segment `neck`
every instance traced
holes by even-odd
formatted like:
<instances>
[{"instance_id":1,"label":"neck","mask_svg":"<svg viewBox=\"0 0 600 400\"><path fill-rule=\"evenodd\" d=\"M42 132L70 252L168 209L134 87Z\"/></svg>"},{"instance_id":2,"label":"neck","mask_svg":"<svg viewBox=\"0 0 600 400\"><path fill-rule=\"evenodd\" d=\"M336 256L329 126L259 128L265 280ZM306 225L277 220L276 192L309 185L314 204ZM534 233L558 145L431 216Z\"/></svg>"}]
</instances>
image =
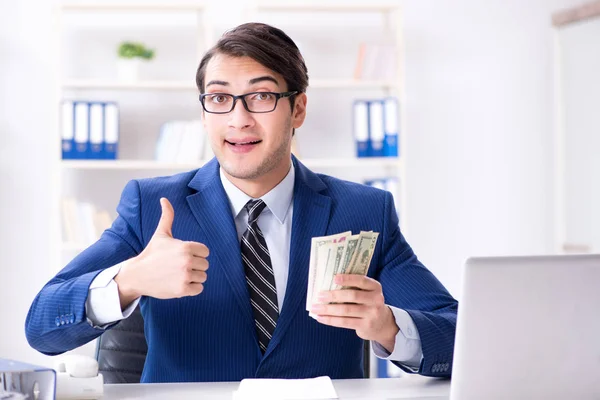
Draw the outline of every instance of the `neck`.
<instances>
[{"instance_id":1,"label":"neck","mask_svg":"<svg viewBox=\"0 0 600 400\"><path fill-rule=\"evenodd\" d=\"M266 174L255 179L242 179L234 177L229 174L224 170L223 171L224 176L234 185L243 192L249 196L256 199L261 197L270 191L280 183L287 175L291 167L291 158L288 158L287 161L278 166Z\"/></svg>"}]
</instances>

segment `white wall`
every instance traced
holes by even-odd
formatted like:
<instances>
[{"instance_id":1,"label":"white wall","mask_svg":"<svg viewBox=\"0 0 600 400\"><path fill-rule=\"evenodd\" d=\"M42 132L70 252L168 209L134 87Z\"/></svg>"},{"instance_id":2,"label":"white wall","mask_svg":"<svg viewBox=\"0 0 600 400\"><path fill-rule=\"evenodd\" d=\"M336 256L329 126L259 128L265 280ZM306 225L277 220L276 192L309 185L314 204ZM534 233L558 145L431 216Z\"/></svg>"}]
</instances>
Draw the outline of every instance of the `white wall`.
<instances>
[{"instance_id":1,"label":"white wall","mask_svg":"<svg viewBox=\"0 0 600 400\"><path fill-rule=\"evenodd\" d=\"M549 15L556 9L577 4L579 0L532 0L525 2L514 0L457 0L453 1L405 0L407 108L409 157L408 162L408 239L424 262L456 296L460 295L461 266L467 256L478 255L550 252L552 244L552 34ZM48 264L50 249L48 238L49 226L47 196L51 189L50 150L54 145L53 130L56 125L54 100L56 60L52 42L52 8L57 1L27 0L0 3L0 194L0 356L47 364L49 360L28 347L23 332L24 319L32 299L51 274Z\"/></svg>"}]
</instances>

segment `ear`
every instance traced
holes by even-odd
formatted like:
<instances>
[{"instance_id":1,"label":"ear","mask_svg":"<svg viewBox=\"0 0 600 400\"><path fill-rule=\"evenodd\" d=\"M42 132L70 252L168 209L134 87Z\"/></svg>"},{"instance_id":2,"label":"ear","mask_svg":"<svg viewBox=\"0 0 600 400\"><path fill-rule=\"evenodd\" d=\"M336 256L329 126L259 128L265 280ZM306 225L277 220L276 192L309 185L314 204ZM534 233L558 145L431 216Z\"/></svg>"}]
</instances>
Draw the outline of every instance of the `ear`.
<instances>
[{"instance_id":1,"label":"ear","mask_svg":"<svg viewBox=\"0 0 600 400\"><path fill-rule=\"evenodd\" d=\"M296 129L301 127L306 117L307 96L305 93L301 93L295 96L294 108L292 112L292 127Z\"/></svg>"},{"instance_id":2,"label":"ear","mask_svg":"<svg viewBox=\"0 0 600 400\"><path fill-rule=\"evenodd\" d=\"M207 132L206 121L206 113L204 109L202 107L201 114L201 119L203 126L204 131Z\"/></svg>"}]
</instances>

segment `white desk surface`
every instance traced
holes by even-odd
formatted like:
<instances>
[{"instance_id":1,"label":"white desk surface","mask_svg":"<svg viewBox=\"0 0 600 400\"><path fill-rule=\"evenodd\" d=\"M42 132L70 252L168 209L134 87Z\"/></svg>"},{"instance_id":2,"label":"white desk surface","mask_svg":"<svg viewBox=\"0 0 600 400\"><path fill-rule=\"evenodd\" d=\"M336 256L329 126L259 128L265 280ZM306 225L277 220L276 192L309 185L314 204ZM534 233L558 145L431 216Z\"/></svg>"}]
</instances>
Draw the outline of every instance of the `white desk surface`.
<instances>
[{"instance_id":1,"label":"white desk surface","mask_svg":"<svg viewBox=\"0 0 600 400\"><path fill-rule=\"evenodd\" d=\"M397 378L333 380L339 399L363 399L367 400L418 399L445 400L449 399L450 389L450 381L413 375ZM176 399L180 400L219 399L226 399L231 400L233 391L237 390L240 382L218 382L214 383L177 383L155 384L105 384L104 389L104 396L101 400L129 400L146 399L153 400Z\"/></svg>"}]
</instances>

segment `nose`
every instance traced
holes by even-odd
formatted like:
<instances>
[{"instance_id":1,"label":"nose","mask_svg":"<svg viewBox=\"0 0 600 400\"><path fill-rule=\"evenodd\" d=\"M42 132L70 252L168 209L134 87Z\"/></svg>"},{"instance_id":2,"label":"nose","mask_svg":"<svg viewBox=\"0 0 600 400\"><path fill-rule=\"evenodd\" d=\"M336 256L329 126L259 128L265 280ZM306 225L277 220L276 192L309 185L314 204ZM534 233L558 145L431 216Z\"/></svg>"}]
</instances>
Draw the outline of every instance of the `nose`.
<instances>
[{"instance_id":1,"label":"nose","mask_svg":"<svg viewBox=\"0 0 600 400\"><path fill-rule=\"evenodd\" d=\"M254 125L254 119L251 113L247 111L242 103L242 99L238 99L234 105L233 110L228 114L229 118L228 123L229 127L240 130L249 128Z\"/></svg>"}]
</instances>

